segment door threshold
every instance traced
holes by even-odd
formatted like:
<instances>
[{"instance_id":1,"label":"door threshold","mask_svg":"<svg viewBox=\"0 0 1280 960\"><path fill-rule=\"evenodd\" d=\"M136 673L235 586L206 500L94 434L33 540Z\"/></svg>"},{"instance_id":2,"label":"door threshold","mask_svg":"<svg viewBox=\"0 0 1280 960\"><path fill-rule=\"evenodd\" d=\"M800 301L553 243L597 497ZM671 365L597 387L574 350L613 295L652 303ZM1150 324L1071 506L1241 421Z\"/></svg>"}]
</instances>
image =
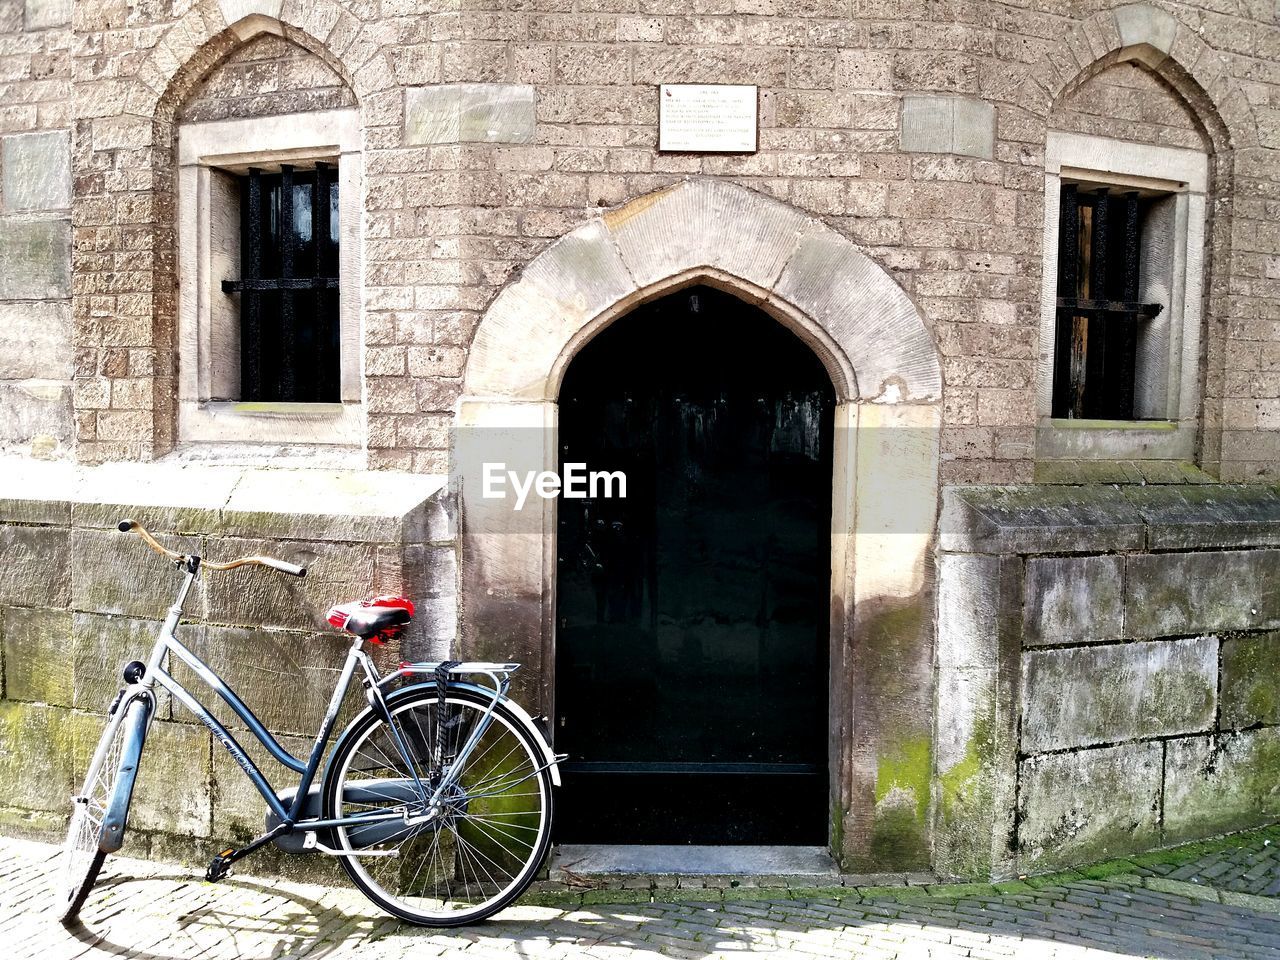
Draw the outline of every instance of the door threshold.
<instances>
[{"instance_id":1,"label":"door threshold","mask_svg":"<svg viewBox=\"0 0 1280 960\"><path fill-rule=\"evenodd\" d=\"M838 869L827 847L810 846L650 845L561 844L555 849L550 864L551 880L562 880L567 875L586 876L607 875L766 876L838 877Z\"/></svg>"}]
</instances>

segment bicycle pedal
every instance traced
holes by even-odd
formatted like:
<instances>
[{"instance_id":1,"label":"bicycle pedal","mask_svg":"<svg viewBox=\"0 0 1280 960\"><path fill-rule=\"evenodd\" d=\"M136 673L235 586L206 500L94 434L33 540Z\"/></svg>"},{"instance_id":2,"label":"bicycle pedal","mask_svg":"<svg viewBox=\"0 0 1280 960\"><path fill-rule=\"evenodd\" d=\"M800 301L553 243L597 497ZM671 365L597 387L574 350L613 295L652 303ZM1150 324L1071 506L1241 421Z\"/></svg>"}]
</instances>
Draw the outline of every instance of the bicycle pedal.
<instances>
[{"instance_id":1,"label":"bicycle pedal","mask_svg":"<svg viewBox=\"0 0 1280 960\"><path fill-rule=\"evenodd\" d=\"M230 856L234 853L234 849L229 849L212 859L206 871L205 879L209 882L218 882L231 874L231 867Z\"/></svg>"}]
</instances>

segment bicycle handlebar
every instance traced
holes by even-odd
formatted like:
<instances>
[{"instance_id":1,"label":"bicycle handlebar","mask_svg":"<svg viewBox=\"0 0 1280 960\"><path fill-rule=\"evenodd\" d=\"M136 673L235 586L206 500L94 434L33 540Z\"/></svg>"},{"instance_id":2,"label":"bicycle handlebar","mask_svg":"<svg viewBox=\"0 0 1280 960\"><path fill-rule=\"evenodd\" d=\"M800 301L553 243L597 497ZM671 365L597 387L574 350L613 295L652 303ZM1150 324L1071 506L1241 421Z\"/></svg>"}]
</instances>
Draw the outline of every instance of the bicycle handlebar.
<instances>
[{"instance_id":1,"label":"bicycle handlebar","mask_svg":"<svg viewBox=\"0 0 1280 960\"><path fill-rule=\"evenodd\" d=\"M217 562L205 559L200 560L201 565L210 569L222 571L248 565L256 565L268 567L299 578L307 576L305 567L267 556L245 556L226 562ZM139 523L133 520L126 519L119 522L118 529L122 532L136 532L151 549L177 563L182 563L188 559L187 555L170 550L161 544Z\"/></svg>"}]
</instances>

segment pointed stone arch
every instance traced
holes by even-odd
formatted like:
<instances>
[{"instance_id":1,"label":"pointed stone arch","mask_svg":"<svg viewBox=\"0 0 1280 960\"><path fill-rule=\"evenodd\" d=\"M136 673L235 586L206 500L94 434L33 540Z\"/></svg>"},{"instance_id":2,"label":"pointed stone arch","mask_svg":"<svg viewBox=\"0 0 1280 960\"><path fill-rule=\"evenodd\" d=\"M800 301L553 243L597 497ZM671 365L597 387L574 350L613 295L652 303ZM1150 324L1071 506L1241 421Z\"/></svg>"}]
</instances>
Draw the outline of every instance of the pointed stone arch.
<instances>
[{"instance_id":1,"label":"pointed stone arch","mask_svg":"<svg viewBox=\"0 0 1280 960\"><path fill-rule=\"evenodd\" d=\"M830 718L831 840L835 854L853 869L924 869L929 863L928 774L886 790L876 771L900 769L906 744L931 744L933 599L929 568L937 513L942 381L938 352L917 307L886 271L835 230L775 199L722 180L690 180L626 204L578 227L540 253L489 306L471 345L456 421L451 461L460 514L460 656L522 661L520 696L554 716L557 546L556 500L539 498L516 513L510 501L488 496L482 475L492 462L521 473L559 470L556 430L560 381L571 359L595 334L642 302L692 283L709 283L763 308L811 346L830 374L837 396L831 528Z\"/></svg>"},{"instance_id":2,"label":"pointed stone arch","mask_svg":"<svg viewBox=\"0 0 1280 960\"><path fill-rule=\"evenodd\" d=\"M1063 39L1028 74L1018 99L1022 107L1045 119L1064 95L1115 63L1136 61L1166 81L1183 97L1204 123L1217 151L1258 145L1257 123L1250 102L1231 75L1224 60L1191 28L1166 11L1143 3L1135 3L1099 11L1074 25Z\"/></svg>"},{"instance_id":3,"label":"pointed stone arch","mask_svg":"<svg viewBox=\"0 0 1280 960\"><path fill-rule=\"evenodd\" d=\"M283 36L323 60L352 91L362 112L369 99L395 84L376 25L362 23L335 0L296 4L283 0L198 0L165 30L131 77L78 83L84 146L73 153L75 201L117 210L130 236L130 251L145 249L150 257L122 279L104 277L92 293L76 291L73 298L77 342L96 353L94 368L103 368L111 348L125 347L150 355L153 388L130 419L127 440L118 428L107 434L95 428L95 437L78 445L78 456L89 462L105 459L152 459L171 450L176 440L175 239L175 127L178 108L209 71L247 41L268 32ZM115 223L73 224L73 252L77 273L101 272L94 236ZM125 150L132 180L150 182L146 195L131 194L117 205L111 191L129 189L103 186L95 173L118 165L114 154ZM78 377L79 394L88 400L104 388L102 373ZM106 286L121 292L107 318L100 304L91 307L88 300Z\"/></svg>"},{"instance_id":4,"label":"pointed stone arch","mask_svg":"<svg viewBox=\"0 0 1280 960\"><path fill-rule=\"evenodd\" d=\"M941 372L936 348L918 309L888 273L847 239L814 218L767 196L723 180L691 180L636 200L578 227L543 251L492 303L476 331L465 374L464 392L470 396L554 401L567 362L582 344L624 311L673 288L704 279L761 305L808 342L825 362L841 399L883 403L930 403L941 398Z\"/></svg>"},{"instance_id":5,"label":"pointed stone arch","mask_svg":"<svg viewBox=\"0 0 1280 960\"><path fill-rule=\"evenodd\" d=\"M1145 3L1133 3L1099 11L1075 24L1028 74L1012 104L1000 107L1001 122L1024 123L1047 134L1054 108L1070 93L1111 66L1121 63L1137 63L1170 87L1195 115L1209 144L1211 210L1203 286L1208 295L1202 321L1200 368L1199 433L1195 458L1200 466L1217 475L1222 466L1222 396L1229 332L1227 325L1213 322L1229 308L1224 298L1235 264L1233 254L1233 202L1237 163L1263 163L1271 152L1261 141L1257 118L1250 101L1233 76L1226 61L1195 30L1172 13Z\"/></svg>"}]
</instances>

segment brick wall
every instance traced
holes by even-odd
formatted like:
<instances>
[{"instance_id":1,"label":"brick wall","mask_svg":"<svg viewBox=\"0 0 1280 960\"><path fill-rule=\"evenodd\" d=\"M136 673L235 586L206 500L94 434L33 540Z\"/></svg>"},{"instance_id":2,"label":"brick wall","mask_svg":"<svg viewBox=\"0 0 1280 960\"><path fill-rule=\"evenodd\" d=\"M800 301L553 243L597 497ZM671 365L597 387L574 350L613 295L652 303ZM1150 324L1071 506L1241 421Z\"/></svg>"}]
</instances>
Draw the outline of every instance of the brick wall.
<instances>
[{"instance_id":1,"label":"brick wall","mask_svg":"<svg viewBox=\"0 0 1280 960\"><path fill-rule=\"evenodd\" d=\"M921 308L943 353L947 388L946 481L1026 481L1031 478L1044 131L1053 99L1065 89L1061 123L1075 123L1098 103L1122 117L1094 119L1120 136L1188 138L1171 90L1190 104L1218 151L1205 380L1205 466L1239 480L1264 474L1280 461L1280 373L1276 365L1280 236L1267 206L1274 203L1280 130L1274 106L1280 32L1271 9L1227 15L1193 4L1171 6L1170 59L1155 66L1158 82L1135 65L1116 65L1072 95L1073 78L1099 71L1122 45L1119 20L1087 3L1016 10L993 4L834 3L772 6L769 15L646 8L573 9L556 0L510 12L466 10L434 14L321 0L289 0L281 8L283 38L306 49L352 89L362 107L366 136L364 317L371 467L439 472L467 350L479 316L510 277L555 238L598 211L690 176L729 177L823 218L883 263ZM214 0L202 0L175 18L158 8L79 4L74 27L78 456L87 460L153 456L172 447L172 141L175 119L243 107L301 63L281 38L260 39L244 50ZM758 83L761 87L760 152L749 156L658 155L655 83L671 80ZM415 143L406 137L406 88L465 81L535 85L537 127L528 143ZM997 108L991 158L905 151L899 147L904 95L969 97ZM4 123L55 124L71 119L69 29L15 31L3 39L29 69L47 63L59 80L19 75ZM304 107L338 95L328 74L323 94L302 95Z\"/></svg>"},{"instance_id":2,"label":"brick wall","mask_svg":"<svg viewBox=\"0 0 1280 960\"><path fill-rule=\"evenodd\" d=\"M74 443L71 385L74 361L70 297L70 213L71 181L68 132L71 83L71 33L58 3L7 3L0 10L0 325L6 345L0 351L0 451L45 457L69 455Z\"/></svg>"}]
</instances>

